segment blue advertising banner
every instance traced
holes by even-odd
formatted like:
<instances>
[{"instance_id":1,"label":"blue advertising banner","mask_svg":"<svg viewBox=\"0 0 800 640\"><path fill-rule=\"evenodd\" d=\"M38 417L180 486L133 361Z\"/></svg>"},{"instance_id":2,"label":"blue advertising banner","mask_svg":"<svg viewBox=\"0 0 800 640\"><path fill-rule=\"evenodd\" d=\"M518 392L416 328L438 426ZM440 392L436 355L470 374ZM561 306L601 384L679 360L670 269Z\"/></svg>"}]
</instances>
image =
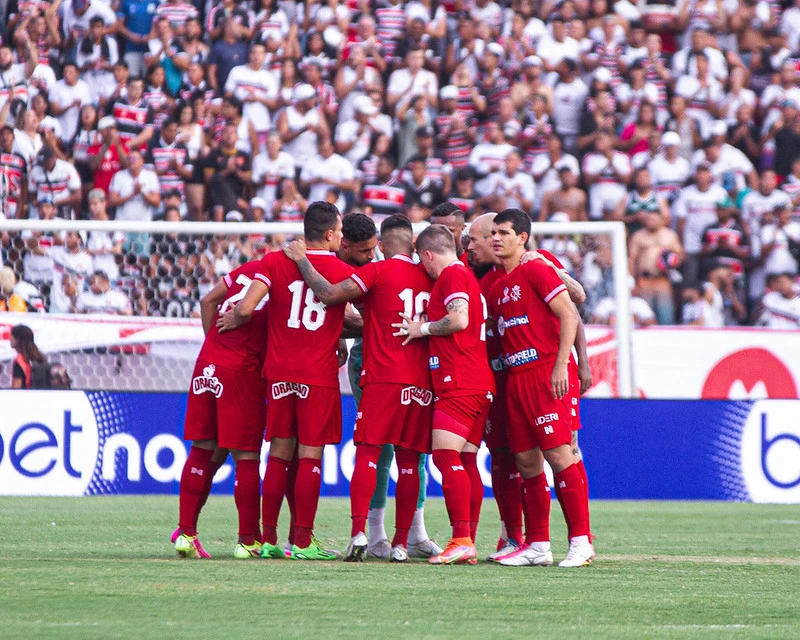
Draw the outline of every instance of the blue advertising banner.
<instances>
[{"instance_id":1,"label":"blue advertising banner","mask_svg":"<svg viewBox=\"0 0 800 640\"><path fill-rule=\"evenodd\" d=\"M800 503L800 400L710 401L583 400L580 441L594 499L684 499ZM0 391L0 495L74 495L176 493L188 446L181 438L186 402L186 394L88 392L74 391ZM356 412L351 396L343 397L343 442L326 448L323 461L323 496L347 496L356 454L351 435ZM217 473L215 491L230 493L234 485L230 461ZM440 476L428 459L428 495L441 496ZM484 447L479 455L479 467L490 496L490 455ZM262 450L262 471L268 450Z\"/></svg>"}]
</instances>

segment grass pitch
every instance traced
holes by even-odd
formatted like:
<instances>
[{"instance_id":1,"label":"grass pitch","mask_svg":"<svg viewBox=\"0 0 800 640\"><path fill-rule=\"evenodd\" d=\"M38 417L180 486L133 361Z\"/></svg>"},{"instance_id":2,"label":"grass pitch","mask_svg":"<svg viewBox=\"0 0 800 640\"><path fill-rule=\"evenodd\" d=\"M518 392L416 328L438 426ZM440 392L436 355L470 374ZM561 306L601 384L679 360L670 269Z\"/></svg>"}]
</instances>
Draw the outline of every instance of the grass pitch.
<instances>
[{"instance_id":1,"label":"grass pitch","mask_svg":"<svg viewBox=\"0 0 800 640\"><path fill-rule=\"evenodd\" d=\"M403 566L375 560L360 564L233 560L236 520L232 497L211 497L201 517L201 538L214 560L180 560L173 555L168 538L177 516L177 497L98 497L71 499L0 498L0 638L257 638L406 637L479 638L540 637L571 638L800 638L800 505L785 506L719 503L594 502L593 520L598 558L592 567L575 570L496 567L482 562L478 566L432 567L419 560ZM348 502L340 499L323 499L318 517L318 538L343 550L349 531ZM482 558L490 552L497 532L496 507L487 500L478 541ZM425 505L429 532L442 542L448 536L444 502L432 499ZM558 505L553 503L554 554L559 561L567 549Z\"/></svg>"}]
</instances>

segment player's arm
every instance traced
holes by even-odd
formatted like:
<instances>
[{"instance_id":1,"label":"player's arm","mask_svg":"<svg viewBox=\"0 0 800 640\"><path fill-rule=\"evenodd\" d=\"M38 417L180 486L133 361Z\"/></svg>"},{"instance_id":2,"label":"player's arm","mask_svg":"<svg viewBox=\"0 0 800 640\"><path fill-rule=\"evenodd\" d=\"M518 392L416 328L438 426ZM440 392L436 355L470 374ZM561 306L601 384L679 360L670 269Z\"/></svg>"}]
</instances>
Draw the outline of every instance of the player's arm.
<instances>
[{"instance_id":1,"label":"player's arm","mask_svg":"<svg viewBox=\"0 0 800 640\"><path fill-rule=\"evenodd\" d=\"M562 291L551 299L548 304L551 310L558 318L560 322L559 346L556 360L551 377L551 381L554 398L561 399L567 394L569 386L568 373L568 363L573 345L576 339L578 323L578 318L575 308L566 291Z\"/></svg>"},{"instance_id":2,"label":"player's arm","mask_svg":"<svg viewBox=\"0 0 800 640\"><path fill-rule=\"evenodd\" d=\"M469 328L469 303L467 299L459 297L452 300L446 305L447 315L435 322L422 322L414 321L409 317L401 313L402 323L394 323L391 327L399 329L393 336L405 336L403 347L414 339L431 335L440 336L447 336Z\"/></svg>"},{"instance_id":3,"label":"player's arm","mask_svg":"<svg viewBox=\"0 0 800 640\"><path fill-rule=\"evenodd\" d=\"M586 298L585 290L579 282L570 276L568 272L564 269L559 269L553 262L549 260L543 255L536 251L527 251L521 258L521 265L529 261L535 259L541 260L552 268L566 287L570 298L575 304L582 304Z\"/></svg>"},{"instance_id":4,"label":"player's arm","mask_svg":"<svg viewBox=\"0 0 800 640\"><path fill-rule=\"evenodd\" d=\"M224 301L228 288L224 280L220 280L213 288L201 298L200 305L200 312L203 329L205 334L208 334L212 326L219 307Z\"/></svg>"},{"instance_id":5,"label":"player's arm","mask_svg":"<svg viewBox=\"0 0 800 640\"><path fill-rule=\"evenodd\" d=\"M350 311L349 304L345 311L343 328L341 338L357 338L363 336L363 318L360 314Z\"/></svg>"},{"instance_id":6,"label":"player's arm","mask_svg":"<svg viewBox=\"0 0 800 640\"><path fill-rule=\"evenodd\" d=\"M244 298L230 310L221 316L217 321L217 326L220 333L238 328L249 322L255 309L263 297L268 293L269 289L268 285L260 279L254 279L251 284Z\"/></svg>"},{"instance_id":7,"label":"player's arm","mask_svg":"<svg viewBox=\"0 0 800 640\"><path fill-rule=\"evenodd\" d=\"M283 247L284 254L296 263L301 274L307 284L322 303L328 306L343 303L354 299L363 293L355 281L349 278L334 285L318 272L308 259L306 255L306 246L304 240L297 240Z\"/></svg>"},{"instance_id":8,"label":"player's arm","mask_svg":"<svg viewBox=\"0 0 800 640\"><path fill-rule=\"evenodd\" d=\"M580 392L582 396L592 385L592 376L589 364L586 338L584 324L579 314L578 317L578 323L574 347L575 346L578 358L578 372L580 383Z\"/></svg>"}]
</instances>

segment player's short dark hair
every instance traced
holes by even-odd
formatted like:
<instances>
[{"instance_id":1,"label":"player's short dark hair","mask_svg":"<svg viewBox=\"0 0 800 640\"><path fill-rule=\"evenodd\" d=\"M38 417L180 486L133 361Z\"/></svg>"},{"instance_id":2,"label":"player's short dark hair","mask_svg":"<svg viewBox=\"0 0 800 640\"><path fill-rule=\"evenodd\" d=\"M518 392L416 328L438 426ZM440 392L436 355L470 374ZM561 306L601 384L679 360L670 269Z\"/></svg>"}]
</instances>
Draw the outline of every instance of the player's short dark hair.
<instances>
[{"instance_id":1,"label":"player's short dark hair","mask_svg":"<svg viewBox=\"0 0 800 640\"><path fill-rule=\"evenodd\" d=\"M304 235L307 242L318 242L324 240L327 232L335 229L338 220L340 216L338 208L334 205L323 201L317 201L310 204L304 215Z\"/></svg>"},{"instance_id":2,"label":"player's short dark hair","mask_svg":"<svg viewBox=\"0 0 800 640\"><path fill-rule=\"evenodd\" d=\"M493 223L497 225L510 222L517 236L526 233L530 238L531 230L531 220L529 215L520 209L510 208L502 211L494 218Z\"/></svg>"},{"instance_id":3,"label":"player's short dark hair","mask_svg":"<svg viewBox=\"0 0 800 640\"><path fill-rule=\"evenodd\" d=\"M417 239L417 252L428 251L440 255L450 252L455 253L456 251L455 239L451 231L443 225L436 224L432 224L421 232Z\"/></svg>"},{"instance_id":4,"label":"player's short dark hair","mask_svg":"<svg viewBox=\"0 0 800 640\"><path fill-rule=\"evenodd\" d=\"M89 24L93 25L99 22L103 25L105 24L103 18L99 16L95 16L90 19Z\"/></svg>"},{"instance_id":5,"label":"player's short dark hair","mask_svg":"<svg viewBox=\"0 0 800 640\"><path fill-rule=\"evenodd\" d=\"M350 243L356 243L372 239L376 236L377 231L374 221L368 216L362 213L352 213L343 217L342 224L342 230L343 238Z\"/></svg>"},{"instance_id":6,"label":"player's short dark hair","mask_svg":"<svg viewBox=\"0 0 800 640\"><path fill-rule=\"evenodd\" d=\"M447 201L442 203L441 203L434 207L431 213L431 218L438 218L454 216L464 218L464 213L462 209L452 202Z\"/></svg>"},{"instance_id":7,"label":"player's short dark hair","mask_svg":"<svg viewBox=\"0 0 800 640\"><path fill-rule=\"evenodd\" d=\"M409 218L403 215L394 214L383 220L380 228L381 236L383 236L387 233L397 230L406 230L413 234L413 227Z\"/></svg>"}]
</instances>

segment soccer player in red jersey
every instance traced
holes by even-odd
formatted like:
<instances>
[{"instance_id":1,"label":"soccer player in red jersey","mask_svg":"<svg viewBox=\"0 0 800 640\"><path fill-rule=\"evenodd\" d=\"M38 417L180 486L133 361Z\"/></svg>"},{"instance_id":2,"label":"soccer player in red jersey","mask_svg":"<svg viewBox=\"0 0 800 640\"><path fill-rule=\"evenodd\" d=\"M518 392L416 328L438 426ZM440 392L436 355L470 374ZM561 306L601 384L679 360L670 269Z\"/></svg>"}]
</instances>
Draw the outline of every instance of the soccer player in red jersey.
<instances>
[{"instance_id":1,"label":"soccer player in red jersey","mask_svg":"<svg viewBox=\"0 0 800 640\"><path fill-rule=\"evenodd\" d=\"M490 326L487 331L487 345L490 363L495 375L498 401L492 404L484 439L492 455L492 485L501 520L501 532L496 551L488 557L493 561L518 549L522 540L522 502L521 477L508 445L505 388L507 373L502 359L499 337ZM482 290L487 300L493 284L506 273L498 261L492 249L491 230L496 213L487 213L476 218L470 226L468 247L469 259L479 278ZM583 287L566 273L559 261L549 252L528 251L521 259L544 259L545 263L552 267L565 285L572 301L578 305L586 298ZM579 378L580 384L570 385L571 390L580 388L581 394L591 386L591 373L589 369L583 326L580 322L575 343L580 365L575 365L573 357L570 361L570 376ZM577 431L580 427L578 396L570 397L573 414L573 452L577 454ZM578 464L585 481L586 477L583 463L579 457Z\"/></svg>"},{"instance_id":2,"label":"soccer player in red jersey","mask_svg":"<svg viewBox=\"0 0 800 640\"><path fill-rule=\"evenodd\" d=\"M523 478L526 525L526 544L518 550L497 560L502 565L552 565L549 535L549 490L542 468L542 455L554 470L554 480L559 486L557 493L567 523L570 546L569 552L559 566L576 567L590 563L595 556L590 535L588 496L583 478L571 449L571 410L568 365L578 326L578 317L565 286L551 268L538 259L520 264L530 232L530 218L520 210L506 209L494 219L492 232L494 253L500 259L507 274L493 285L489 300L490 311L501 339L504 360L509 373L507 388L509 444Z\"/></svg>"},{"instance_id":3,"label":"soccer player in red jersey","mask_svg":"<svg viewBox=\"0 0 800 640\"><path fill-rule=\"evenodd\" d=\"M396 494L396 531L392 544L391 561L405 563L408 559L408 537L417 504L420 483L419 466L420 455L430 451L433 394L428 366L428 345L423 340L403 346L401 338L393 336L392 323L401 313L418 320L426 313L432 282L423 269L413 261L413 231L410 221L404 216L395 215L384 220L381 226L381 249L387 260L365 264L343 282L332 284L322 276L306 258L303 243L298 241L283 250L288 256L297 261L301 274L319 299L326 304L337 304L358 298L363 310L364 328L364 352L361 379L363 391L358 410L354 436L356 451L355 469L351 481L351 540L345 553L345 561L361 561L367 549L366 525L370 501L376 486L379 456L383 445L393 444L399 472Z\"/></svg>"},{"instance_id":4,"label":"soccer player in red jersey","mask_svg":"<svg viewBox=\"0 0 800 640\"><path fill-rule=\"evenodd\" d=\"M262 297L269 291L268 337L264 373L267 383L267 436L272 444L262 488L262 557L283 558L285 552L277 544L277 522L286 488L288 471L296 446L298 451L298 465L294 496L296 516L292 558L307 560L334 560L336 555L320 547L313 538L313 528L321 485L321 460L324 446L341 441L341 403L338 378L337 346L343 328L345 304L326 306L317 299L305 283L296 265L281 252L272 252L261 260L259 273L242 301L218 321L221 330L235 329L249 320ZM337 282L349 276L354 270L337 258L333 252L339 249L342 237L342 220L336 207L326 202L313 202L306 211L304 218L304 234L309 247L308 257L326 278Z\"/></svg>"},{"instance_id":5,"label":"soccer player in red jersey","mask_svg":"<svg viewBox=\"0 0 800 640\"><path fill-rule=\"evenodd\" d=\"M435 394L432 437L433 459L442 476L443 491L453 530L452 537L444 551L428 561L433 564L474 564L478 561L475 540L483 494L483 485L477 465L477 452L480 445L494 390L494 381L486 354L486 304L477 281L471 271L457 259L455 241L452 233L443 225L430 225L417 238L417 251L428 275L435 281L428 307L429 321L423 323L406 314L401 314L404 322L392 324L399 329L395 336L406 336L404 344L429 335L429 362Z\"/></svg>"},{"instance_id":6,"label":"soccer player in red jersey","mask_svg":"<svg viewBox=\"0 0 800 640\"><path fill-rule=\"evenodd\" d=\"M257 301L251 322L239 332L220 333L215 323L216 318L245 297L260 269L258 260L239 267L224 277L201 301L201 317L206 336L195 365L188 399L184 436L192 445L181 476L179 495L179 527L173 539L177 552L184 557L210 557L199 542L196 530L199 513L209 494L214 476L230 451L236 463L234 497L239 516L239 541L234 550L234 556L238 558L258 557L260 553L259 535L260 495L259 457L263 441L266 410L264 399L264 382L261 372L266 349L267 315L265 298Z\"/></svg>"}]
</instances>

